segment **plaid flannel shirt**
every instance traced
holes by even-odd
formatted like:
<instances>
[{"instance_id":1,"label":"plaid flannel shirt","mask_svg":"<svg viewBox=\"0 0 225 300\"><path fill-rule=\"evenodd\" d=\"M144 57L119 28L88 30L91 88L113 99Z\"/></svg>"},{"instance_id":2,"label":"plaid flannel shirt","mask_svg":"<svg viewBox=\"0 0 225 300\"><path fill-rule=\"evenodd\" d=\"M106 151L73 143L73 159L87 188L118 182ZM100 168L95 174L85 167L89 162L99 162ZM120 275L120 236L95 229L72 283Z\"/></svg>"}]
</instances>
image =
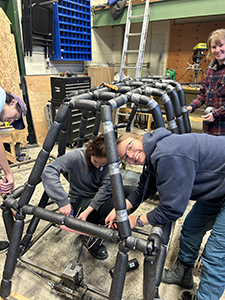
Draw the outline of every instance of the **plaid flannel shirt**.
<instances>
[{"instance_id":1,"label":"plaid flannel shirt","mask_svg":"<svg viewBox=\"0 0 225 300\"><path fill-rule=\"evenodd\" d=\"M225 61L220 67L217 60L213 59L209 65L206 71L198 96L192 101L190 105L193 108L192 113L196 109L205 104L205 108L209 106L216 108L213 112L214 122L207 122L203 121L203 132L214 135L225 135Z\"/></svg>"}]
</instances>

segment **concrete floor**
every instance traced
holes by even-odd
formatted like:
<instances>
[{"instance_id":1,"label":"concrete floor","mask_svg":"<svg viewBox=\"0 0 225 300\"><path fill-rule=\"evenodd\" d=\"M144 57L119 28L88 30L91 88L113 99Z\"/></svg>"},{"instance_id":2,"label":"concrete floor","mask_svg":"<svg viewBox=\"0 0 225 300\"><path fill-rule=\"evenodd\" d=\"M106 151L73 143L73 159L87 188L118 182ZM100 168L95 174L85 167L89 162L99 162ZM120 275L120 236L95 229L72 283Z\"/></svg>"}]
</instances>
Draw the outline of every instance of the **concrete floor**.
<instances>
[{"instance_id":1,"label":"concrete floor","mask_svg":"<svg viewBox=\"0 0 225 300\"><path fill-rule=\"evenodd\" d=\"M79 251L81 246L81 237L77 234L64 231L53 225L27 252L22 258L31 261L39 266L50 269L54 272L58 274L63 272L67 263L73 259L77 260ZM57 300L62 299L67 300L76 298L70 295L59 292L53 288L54 284L59 282L59 277L45 272L33 267L26 268L22 263L18 262L12 280L12 291L17 293L31 300ZM79 262L83 265L84 283L109 293L111 284L111 277L109 271L115 264L116 256L118 249L118 245L106 241L106 244L109 255L107 259L103 261L98 260L92 257L86 248L83 249ZM128 300L139 300L143 299L142 289L143 283L143 254L137 251L131 250L129 253L129 260L135 258L139 261L139 268L127 273L123 293L123 299ZM190 201L183 217L177 220L167 257L165 266L170 267L176 259L179 248L179 239L181 227L185 216L194 202ZM12 167L15 179L15 186L17 187L22 185L27 181L34 164L33 162L24 165ZM179 295L185 290L175 285L170 285L160 284L159 290L160 298L164 300L179 299ZM141 206L135 214L141 214L154 208L157 202L150 199L141 205ZM36 188L31 200L30 204L34 205L38 204L43 193L43 187L40 183ZM84 299L99 300L107 298L103 296L87 290ZM41 147L28 147L28 156L32 159L36 159ZM199 282L200 274L199 264L194 270L194 286L193 291L196 291ZM5 262L6 252L0 254L0 279L2 279L2 274ZM0 240L6 239L6 235L1 215L0 220ZM44 228L49 224L42 219L35 233L35 236ZM30 215L25 218L25 230L29 223ZM52 210L57 209L57 205L53 204L46 209ZM56 145L51 154L57 155L57 146ZM134 232L133 234L146 239L147 237ZM149 231L152 226L145 226L144 230ZM67 190L68 184L64 179L64 185ZM225 294L221 299L225 300ZM141 169L136 169L136 171L141 171ZM68 147L67 151L71 151Z\"/></svg>"}]
</instances>

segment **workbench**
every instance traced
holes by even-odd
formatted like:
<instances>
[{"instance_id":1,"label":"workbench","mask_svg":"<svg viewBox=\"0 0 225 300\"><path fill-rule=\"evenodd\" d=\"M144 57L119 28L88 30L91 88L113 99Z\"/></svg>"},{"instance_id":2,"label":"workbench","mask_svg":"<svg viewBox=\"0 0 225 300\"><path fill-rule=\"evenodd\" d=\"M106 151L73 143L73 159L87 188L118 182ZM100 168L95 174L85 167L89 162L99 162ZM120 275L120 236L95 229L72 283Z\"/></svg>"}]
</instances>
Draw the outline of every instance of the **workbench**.
<instances>
[{"instance_id":1,"label":"workbench","mask_svg":"<svg viewBox=\"0 0 225 300\"><path fill-rule=\"evenodd\" d=\"M14 141L13 136L14 130L13 126L0 126L0 137L3 143L8 143L10 147L10 152L8 151L4 151L6 152L6 156L7 160L11 162L11 163L15 163L16 161L16 155Z\"/></svg>"}]
</instances>

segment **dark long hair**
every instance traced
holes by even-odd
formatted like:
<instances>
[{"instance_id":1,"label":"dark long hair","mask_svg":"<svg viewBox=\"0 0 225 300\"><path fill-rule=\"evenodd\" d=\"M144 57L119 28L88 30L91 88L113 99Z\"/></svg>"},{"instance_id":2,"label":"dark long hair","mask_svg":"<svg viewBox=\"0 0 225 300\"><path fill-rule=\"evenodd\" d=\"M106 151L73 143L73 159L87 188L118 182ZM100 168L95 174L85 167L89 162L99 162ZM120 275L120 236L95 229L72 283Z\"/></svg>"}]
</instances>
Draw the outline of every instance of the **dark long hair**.
<instances>
[{"instance_id":1,"label":"dark long hair","mask_svg":"<svg viewBox=\"0 0 225 300\"><path fill-rule=\"evenodd\" d=\"M106 153L104 139L104 135L102 134L97 137L89 141L85 144L86 148L85 158L87 163L88 173L92 170L91 156L95 156L101 158L106 158Z\"/></svg>"}]
</instances>

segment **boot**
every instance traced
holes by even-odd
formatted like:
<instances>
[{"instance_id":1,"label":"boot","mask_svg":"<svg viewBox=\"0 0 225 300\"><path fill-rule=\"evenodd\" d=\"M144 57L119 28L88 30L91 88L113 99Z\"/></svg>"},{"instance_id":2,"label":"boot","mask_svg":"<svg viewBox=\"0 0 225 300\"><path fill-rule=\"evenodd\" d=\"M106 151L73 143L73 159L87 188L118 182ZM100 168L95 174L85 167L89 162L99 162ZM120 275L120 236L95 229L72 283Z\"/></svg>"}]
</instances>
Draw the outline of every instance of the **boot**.
<instances>
[{"instance_id":1,"label":"boot","mask_svg":"<svg viewBox=\"0 0 225 300\"><path fill-rule=\"evenodd\" d=\"M97 259L101 260L105 260L108 256L108 254L105 245L102 243L105 242L101 239L87 236L84 241L84 245L88 250L91 255Z\"/></svg>"},{"instance_id":2,"label":"boot","mask_svg":"<svg viewBox=\"0 0 225 300\"><path fill-rule=\"evenodd\" d=\"M176 284L186 289L192 289L193 285L193 279L192 272L193 266L189 268L188 268L181 264L180 260L178 258L176 262L171 269L165 269L163 270L162 279L161 281L164 283L169 284Z\"/></svg>"}]
</instances>

